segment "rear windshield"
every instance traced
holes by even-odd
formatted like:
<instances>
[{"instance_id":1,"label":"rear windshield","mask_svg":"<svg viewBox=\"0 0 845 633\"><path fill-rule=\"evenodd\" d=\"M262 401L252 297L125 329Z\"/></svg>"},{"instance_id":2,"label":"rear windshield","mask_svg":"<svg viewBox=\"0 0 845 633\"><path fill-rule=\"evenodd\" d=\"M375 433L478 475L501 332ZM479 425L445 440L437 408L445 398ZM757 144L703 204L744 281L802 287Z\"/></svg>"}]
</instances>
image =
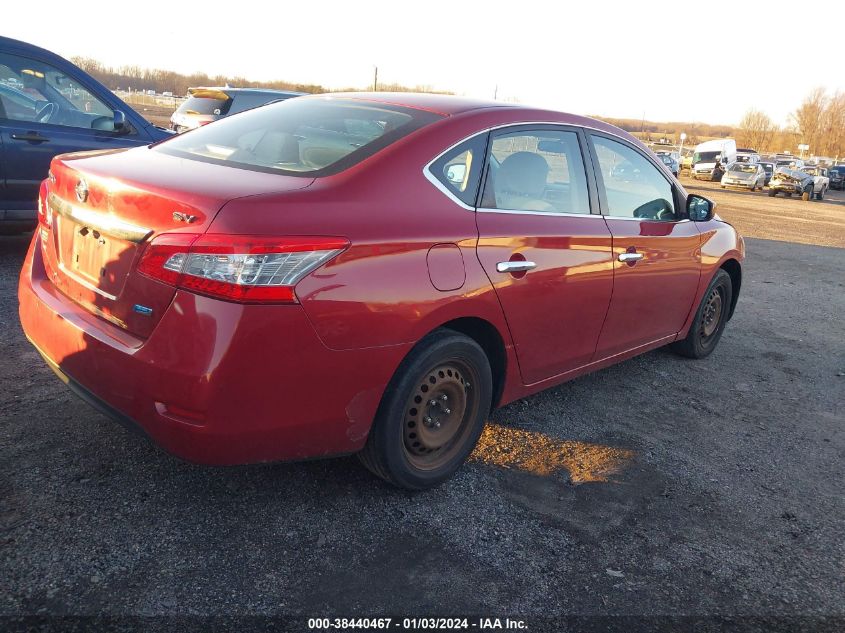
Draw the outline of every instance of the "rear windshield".
<instances>
[{"instance_id":1,"label":"rear windshield","mask_svg":"<svg viewBox=\"0 0 845 633\"><path fill-rule=\"evenodd\" d=\"M357 163L413 131L442 117L434 113L378 103L328 97L291 99L221 119L214 124L171 139L154 147L157 151L192 159L273 173L317 177L337 173Z\"/></svg>"},{"instance_id":2,"label":"rear windshield","mask_svg":"<svg viewBox=\"0 0 845 633\"><path fill-rule=\"evenodd\" d=\"M177 110L177 112L185 114L212 115L225 115L231 103L231 99L201 98L190 95L180 106Z\"/></svg>"},{"instance_id":3,"label":"rear windshield","mask_svg":"<svg viewBox=\"0 0 845 633\"><path fill-rule=\"evenodd\" d=\"M756 165L746 163L736 162L731 165L728 170L733 172L756 173L757 169Z\"/></svg>"}]
</instances>

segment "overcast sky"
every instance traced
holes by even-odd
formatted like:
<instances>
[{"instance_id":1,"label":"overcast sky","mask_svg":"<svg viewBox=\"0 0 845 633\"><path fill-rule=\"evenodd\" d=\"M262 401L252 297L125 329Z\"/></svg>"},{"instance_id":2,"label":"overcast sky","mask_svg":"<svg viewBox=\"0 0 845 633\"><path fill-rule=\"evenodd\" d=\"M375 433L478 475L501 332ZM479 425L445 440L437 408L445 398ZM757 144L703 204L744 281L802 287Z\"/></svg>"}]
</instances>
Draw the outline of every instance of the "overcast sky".
<instances>
[{"instance_id":1,"label":"overcast sky","mask_svg":"<svg viewBox=\"0 0 845 633\"><path fill-rule=\"evenodd\" d=\"M251 79L279 79L337 87L371 85L374 65L378 65L380 81L429 86L471 96L492 98L498 85L498 97L575 113L665 121L700 121L736 124L748 108L762 109L781 125L811 89L820 85L830 92L845 91L845 73L840 69L845 52L844 26L830 11L839 2L801 3L794 0L695 2L688 0L485 1L467 0L412 2L371 0L276 2L244 0L197 3L149 0L138 3L102 3L44 0L40 3L5 2L0 34L34 43L66 56L84 55L114 66L128 64L179 71L244 76Z\"/></svg>"}]
</instances>

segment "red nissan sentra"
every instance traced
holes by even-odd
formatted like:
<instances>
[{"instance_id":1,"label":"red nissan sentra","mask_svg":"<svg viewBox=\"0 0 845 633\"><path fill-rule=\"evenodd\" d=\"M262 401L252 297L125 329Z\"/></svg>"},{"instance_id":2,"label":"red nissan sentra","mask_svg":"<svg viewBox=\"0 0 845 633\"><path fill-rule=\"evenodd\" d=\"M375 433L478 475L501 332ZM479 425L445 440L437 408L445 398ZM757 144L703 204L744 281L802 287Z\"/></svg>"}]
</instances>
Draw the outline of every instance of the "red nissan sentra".
<instances>
[{"instance_id":1,"label":"red nissan sentra","mask_svg":"<svg viewBox=\"0 0 845 633\"><path fill-rule=\"evenodd\" d=\"M366 467L396 485L421 490L453 475L473 449L492 408L666 344L684 355L698 359L712 353L737 302L745 246L734 229L714 215L714 203L685 191L655 156L626 132L592 119L518 106L431 95L353 94L296 98L234 116L151 147L57 156L39 195L39 221L19 282L20 316L26 334L52 368L78 394L116 418L134 424L177 457L208 464L232 464L358 453Z\"/></svg>"}]
</instances>

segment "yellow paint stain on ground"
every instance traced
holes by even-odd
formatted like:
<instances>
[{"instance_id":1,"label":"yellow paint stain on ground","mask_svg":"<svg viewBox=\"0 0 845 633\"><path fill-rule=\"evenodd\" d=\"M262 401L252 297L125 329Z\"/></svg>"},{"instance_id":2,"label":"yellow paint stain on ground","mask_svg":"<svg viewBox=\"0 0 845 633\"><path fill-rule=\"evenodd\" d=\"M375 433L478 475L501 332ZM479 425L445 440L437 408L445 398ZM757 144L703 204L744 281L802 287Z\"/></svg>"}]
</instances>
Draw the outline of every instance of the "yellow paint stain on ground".
<instances>
[{"instance_id":1,"label":"yellow paint stain on ground","mask_svg":"<svg viewBox=\"0 0 845 633\"><path fill-rule=\"evenodd\" d=\"M539 432L511 428L488 422L470 459L491 465L522 470L538 476L548 476L564 468L568 472L573 483L606 482L610 476L619 472L635 455L634 451L585 442L556 439Z\"/></svg>"}]
</instances>

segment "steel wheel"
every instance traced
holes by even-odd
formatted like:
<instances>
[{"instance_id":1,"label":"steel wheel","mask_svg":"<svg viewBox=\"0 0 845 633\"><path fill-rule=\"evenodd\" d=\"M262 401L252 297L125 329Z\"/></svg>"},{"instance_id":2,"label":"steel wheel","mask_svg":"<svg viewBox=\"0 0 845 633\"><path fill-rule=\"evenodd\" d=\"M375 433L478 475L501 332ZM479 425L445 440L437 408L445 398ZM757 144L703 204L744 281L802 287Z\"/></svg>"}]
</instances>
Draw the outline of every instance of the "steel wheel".
<instances>
[{"instance_id":1,"label":"steel wheel","mask_svg":"<svg viewBox=\"0 0 845 633\"><path fill-rule=\"evenodd\" d=\"M718 329L722 315L724 303L721 288L717 287L712 289L705 301L703 308L700 331L702 338L706 340L711 337Z\"/></svg>"},{"instance_id":2,"label":"steel wheel","mask_svg":"<svg viewBox=\"0 0 845 633\"><path fill-rule=\"evenodd\" d=\"M432 369L407 401L403 440L406 456L415 467L424 470L438 468L454 456L455 448L461 445L478 413L478 400L471 386L478 380L469 367L459 361L451 361Z\"/></svg>"},{"instance_id":3,"label":"steel wheel","mask_svg":"<svg viewBox=\"0 0 845 633\"><path fill-rule=\"evenodd\" d=\"M489 359L477 341L456 331L440 328L424 336L399 365L384 394L365 445L358 457L371 472L395 485L408 489L421 490L440 484L457 471L476 445L490 411L493 398L493 376Z\"/></svg>"},{"instance_id":4,"label":"steel wheel","mask_svg":"<svg viewBox=\"0 0 845 633\"><path fill-rule=\"evenodd\" d=\"M725 270L720 269L715 274L703 296L696 312L695 318L685 338L672 344L672 349L683 356L700 359L709 355L716 347L722 335L728 318L733 296L733 289L731 277Z\"/></svg>"}]
</instances>

